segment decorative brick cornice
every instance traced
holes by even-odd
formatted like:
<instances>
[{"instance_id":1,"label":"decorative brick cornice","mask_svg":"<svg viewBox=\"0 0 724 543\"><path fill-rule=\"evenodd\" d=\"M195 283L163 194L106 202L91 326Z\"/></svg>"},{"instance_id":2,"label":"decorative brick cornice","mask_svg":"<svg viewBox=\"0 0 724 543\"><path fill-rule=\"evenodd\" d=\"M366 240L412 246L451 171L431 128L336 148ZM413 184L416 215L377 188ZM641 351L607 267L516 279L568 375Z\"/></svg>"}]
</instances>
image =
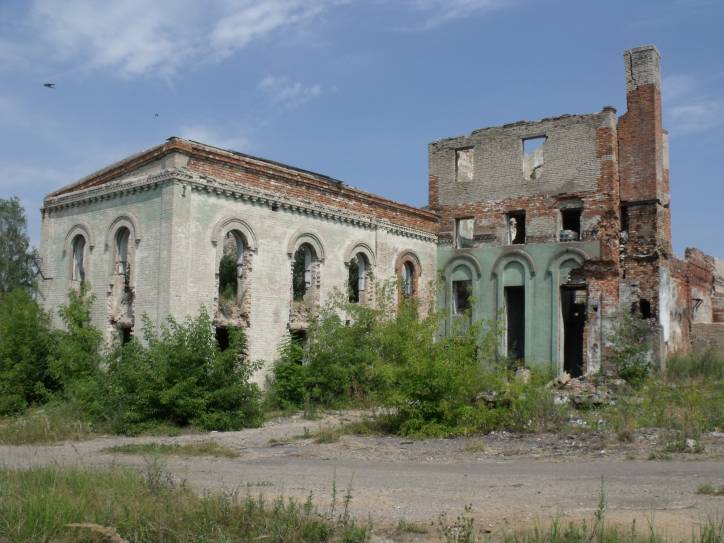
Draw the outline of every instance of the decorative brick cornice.
<instances>
[{"instance_id":1,"label":"decorative brick cornice","mask_svg":"<svg viewBox=\"0 0 724 543\"><path fill-rule=\"evenodd\" d=\"M382 229L393 234L433 243L437 242L437 236L429 232L397 224L326 205L272 193L255 188L220 180L211 176L192 173L184 168L178 168L157 174L124 179L74 191L46 197L42 211L47 215L64 209L86 205L100 201L109 200L144 191L153 190L170 183L177 183L187 186L189 190L201 193L214 194L225 198L268 207L272 210L303 214L350 224L361 228Z\"/></svg>"}]
</instances>

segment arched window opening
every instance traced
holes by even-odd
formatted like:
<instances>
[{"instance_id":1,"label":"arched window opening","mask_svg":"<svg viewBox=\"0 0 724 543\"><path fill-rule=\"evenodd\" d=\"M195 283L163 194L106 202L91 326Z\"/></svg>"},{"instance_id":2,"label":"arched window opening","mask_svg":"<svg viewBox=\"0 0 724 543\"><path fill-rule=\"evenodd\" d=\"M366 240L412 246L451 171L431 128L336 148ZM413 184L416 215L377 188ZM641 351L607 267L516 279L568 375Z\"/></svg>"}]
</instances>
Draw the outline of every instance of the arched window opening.
<instances>
[{"instance_id":1,"label":"arched window opening","mask_svg":"<svg viewBox=\"0 0 724 543\"><path fill-rule=\"evenodd\" d=\"M359 253L351 259L349 264L348 283L349 301L353 303L364 303L366 299L366 294L368 283L369 266L365 254Z\"/></svg>"},{"instance_id":2,"label":"arched window opening","mask_svg":"<svg viewBox=\"0 0 724 543\"><path fill-rule=\"evenodd\" d=\"M293 297L294 301L303 301L307 293L312 286L312 281L313 277L312 268L314 254L312 248L306 243L300 246L295 253L294 257L293 278Z\"/></svg>"},{"instance_id":3,"label":"arched window opening","mask_svg":"<svg viewBox=\"0 0 724 543\"><path fill-rule=\"evenodd\" d=\"M243 236L235 231L231 231L224 237L223 244L223 253L219 263L219 296L220 300L230 303L235 303L238 299L242 277L242 272L244 261L245 245Z\"/></svg>"},{"instance_id":4,"label":"arched window opening","mask_svg":"<svg viewBox=\"0 0 724 543\"><path fill-rule=\"evenodd\" d=\"M71 277L73 281L81 282L81 283L85 281L85 253L86 239L78 233L73 240L72 245L72 270Z\"/></svg>"},{"instance_id":5,"label":"arched window opening","mask_svg":"<svg viewBox=\"0 0 724 543\"><path fill-rule=\"evenodd\" d=\"M130 272L130 268L128 256L128 248L130 236L130 232L128 228L122 227L118 229L115 238L115 269L116 273L125 277L126 282L127 284Z\"/></svg>"},{"instance_id":6,"label":"arched window opening","mask_svg":"<svg viewBox=\"0 0 724 543\"><path fill-rule=\"evenodd\" d=\"M408 261L404 263L403 270L403 295L406 297L411 297L415 295L415 284L414 286L415 271L414 267L412 263Z\"/></svg>"}]
</instances>

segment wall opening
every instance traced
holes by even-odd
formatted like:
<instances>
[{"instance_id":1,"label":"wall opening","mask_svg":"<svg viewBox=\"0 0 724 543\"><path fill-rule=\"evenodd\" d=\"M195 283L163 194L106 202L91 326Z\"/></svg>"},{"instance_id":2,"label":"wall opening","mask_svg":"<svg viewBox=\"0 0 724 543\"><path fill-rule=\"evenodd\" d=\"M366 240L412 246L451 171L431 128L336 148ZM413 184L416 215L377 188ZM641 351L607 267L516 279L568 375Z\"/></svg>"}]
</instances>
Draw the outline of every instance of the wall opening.
<instances>
[{"instance_id":1,"label":"wall opening","mask_svg":"<svg viewBox=\"0 0 724 543\"><path fill-rule=\"evenodd\" d=\"M460 218L455 220L455 248L470 248L474 246L474 218Z\"/></svg>"},{"instance_id":2,"label":"wall opening","mask_svg":"<svg viewBox=\"0 0 724 543\"><path fill-rule=\"evenodd\" d=\"M563 326L563 370L573 377L578 377L583 374L584 354L584 333L586 318L586 290L566 287L561 287L560 291L561 311Z\"/></svg>"},{"instance_id":3,"label":"wall opening","mask_svg":"<svg viewBox=\"0 0 724 543\"><path fill-rule=\"evenodd\" d=\"M132 339L132 329L129 327L121 327L119 331L120 333L121 345L125 345L131 341Z\"/></svg>"},{"instance_id":4,"label":"wall opening","mask_svg":"<svg viewBox=\"0 0 724 543\"><path fill-rule=\"evenodd\" d=\"M231 230L224 238L223 253L219 263L219 297L220 301L228 303L236 303L238 299L245 248L243 236Z\"/></svg>"},{"instance_id":5,"label":"wall opening","mask_svg":"<svg viewBox=\"0 0 724 543\"><path fill-rule=\"evenodd\" d=\"M72 260L71 279L81 283L85 281L85 255L86 239L78 233L73 240L72 245Z\"/></svg>"},{"instance_id":6,"label":"wall opening","mask_svg":"<svg viewBox=\"0 0 724 543\"><path fill-rule=\"evenodd\" d=\"M290 330L290 336L291 342L300 346L306 345L307 339L307 331L300 329L296 329L294 330Z\"/></svg>"},{"instance_id":7,"label":"wall opening","mask_svg":"<svg viewBox=\"0 0 724 543\"><path fill-rule=\"evenodd\" d=\"M130 268L128 256L128 246L130 237L130 233L129 229L125 227L118 228L115 238L116 245L115 256L115 269L116 273L124 277L124 283L128 286L130 272Z\"/></svg>"},{"instance_id":8,"label":"wall opening","mask_svg":"<svg viewBox=\"0 0 724 543\"><path fill-rule=\"evenodd\" d=\"M366 303L369 279L370 268L369 263L366 257L363 253L358 253L349 261L348 280L349 301L352 303Z\"/></svg>"},{"instance_id":9,"label":"wall opening","mask_svg":"<svg viewBox=\"0 0 724 543\"><path fill-rule=\"evenodd\" d=\"M639 299L639 310L642 318L647 319L652 318L652 310L650 301L646 299Z\"/></svg>"},{"instance_id":10,"label":"wall opening","mask_svg":"<svg viewBox=\"0 0 724 543\"><path fill-rule=\"evenodd\" d=\"M464 315L467 311L471 310L472 284L472 280L456 280L452 282L452 291L453 313L457 315Z\"/></svg>"},{"instance_id":11,"label":"wall opening","mask_svg":"<svg viewBox=\"0 0 724 543\"><path fill-rule=\"evenodd\" d=\"M526 212L523 210L517 211L510 212L506 215L507 233L507 242L510 244L525 244L526 240Z\"/></svg>"},{"instance_id":12,"label":"wall opening","mask_svg":"<svg viewBox=\"0 0 724 543\"><path fill-rule=\"evenodd\" d=\"M473 180L474 172L473 148L464 148L455 150L455 164L456 168L455 173L456 182L469 182Z\"/></svg>"},{"instance_id":13,"label":"wall opening","mask_svg":"<svg viewBox=\"0 0 724 543\"><path fill-rule=\"evenodd\" d=\"M521 286L504 287L505 305L507 352L508 358L515 360L523 359L525 354L525 289Z\"/></svg>"},{"instance_id":14,"label":"wall opening","mask_svg":"<svg viewBox=\"0 0 724 543\"><path fill-rule=\"evenodd\" d=\"M569 208L560 210L561 218L561 222L560 241L573 241L580 240L581 236L581 222L582 208Z\"/></svg>"},{"instance_id":15,"label":"wall opening","mask_svg":"<svg viewBox=\"0 0 724 543\"><path fill-rule=\"evenodd\" d=\"M404 263L402 271L402 283L402 292L404 297L411 297L415 295L415 271L414 267L412 263L408 261Z\"/></svg>"},{"instance_id":16,"label":"wall opening","mask_svg":"<svg viewBox=\"0 0 724 543\"><path fill-rule=\"evenodd\" d=\"M629 231L630 216L628 207L621 207L621 232L625 232L628 233Z\"/></svg>"},{"instance_id":17,"label":"wall opening","mask_svg":"<svg viewBox=\"0 0 724 543\"><path fill-rule=\"evenodd\" d=\"M295 253L294 257L293 274L293 297L294 301L303 301L312 286L312 278L313 272L312 268L313 260L313 249L306 243L300 246Z\"/></svg>"},{"instance_id":18,"label":"wall opening","mask_svg":"<svg viewBox=\"0 0 724 543\"><path fill-rule=\"evenodd\" d=\"M223 327L217 326L215 329L215 335L218 347L222 352L228 349L230 345L230 335L228 327Z\"/></svg>"},{"instance_id":19,"label":"wall opening","mask_svg":"<svg viewBox=\"0 0 724 543\"><path fill-rule=\"evenodd\" d=\"M522 140L523 154L523 175L526 180L535 180L541 177L543 172L544 156L544 145L546 141L546 136L539 136L541 137L526 138Z\"/></svg>"}]
</instances>

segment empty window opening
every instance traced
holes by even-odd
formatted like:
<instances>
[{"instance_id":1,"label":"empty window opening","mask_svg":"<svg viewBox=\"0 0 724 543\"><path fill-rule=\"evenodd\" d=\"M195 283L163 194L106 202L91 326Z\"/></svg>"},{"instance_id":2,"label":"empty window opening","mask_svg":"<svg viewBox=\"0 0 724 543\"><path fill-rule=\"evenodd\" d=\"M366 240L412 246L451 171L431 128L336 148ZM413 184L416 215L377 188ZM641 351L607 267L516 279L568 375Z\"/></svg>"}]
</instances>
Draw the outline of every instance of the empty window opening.
<instances>
[{"instance_id":1,"label":"empty window opening","mask_svg":"<svg viewBox=\"0 0 724 543\"><path fill-rule=\"evenodd\" d=\"M639 308L640 314L643 319L648 319L652 317L652 310L650 301L646 299L639 299Z\"/></svg>"},{"instance_id":2,"label":"empty window opening","mask_svg":"<svg viewBox=\"0 0 724 543\"><path fill-rule=\"evenodd\" d=\"M80 234L74 237L72 245L72 270L71 277L73 281L81 282L81 283L85 281L85 270L84 266L85 256L85 250L86 242L84 237Z\"/></svg>"},{"instance_id":3,"label":"empty window opening","mask_svg":"<svg viewBox=\"0 0 724 543\"><path fill-rule=\"evenodd\" d=\"M369 268L366 257L362 253L358 253L349 263L348 281L349 301L355 303L364 302L367 288Z\"/></svg>"},{"instance_id":4,"label":"empty window opening","mask_svg":"<svg viewBox=\"0 0 724 543\"><path fill-rule=\"evenodd\" d=\"M128 327L123 327L119 329L120 333L121 345L125 345L131 341L133 335L132 334L132 328Z\"/></svg>"},{"instance_id":5,"label":"empty window opening","mask_svg":"<svg viewBox=\"0 0 724 543\"><path fill-rule=\"evenodd\" d=\"M561 222L560 241L575 241L580 239L581 229L581 221L582 209L578 208L572 208L568 209L561 209Z\"/></svg>"},{"instance_id":6,"label":"empty window opening","mask_svg":"<svg viewBox=\"0 0 724 543\"><path fill-rule=\"evenodd\" d=\"M129 229L125 227L120 227L116 233L115 240L115 265L116 273L124 276L127 280L130 270L128 259L128 246L130 237L130 233Z\"/></svg>"},{"instance_id":7,"label":"empty window opening","mask_svg":"<svg viewBox=\"0 0 724 543\"><path fill-rule=\"evenodd\" d=\"M306 330L296 329L298 330L290 330L290 336L291 342L297 345L302 346L306 345L307 339L307 334Z\"/></svg>"},{"instance_id":8,"label":"empty window opening","mask_svg":"<svg viewBox=\"0 0 724 543\"><path fill-rule=\"evenodd\" d=\"M529 138L522 139L523 155L523 172L525 180L535 180L540 178L543 172L544 157L543 153L546 140L545 136Z\"/></svg>"},{"instance_id":9,"label":"empty window opening","mask_svg":"<svg viewBox=\"0 0 724 543\"><path fill-rule=\"evenodd\" d=\"M461 182L469 182L473 180L474 171L473 148L465 148L455 150L456 162L456 181Z\"/></svg>"},{"instance_id":10,"label":"empty window opening","mask_svg":"<svg viewBox=\"0 0 724 543\"><path fill-rule=\"evenodd\" d=\"M526 243L526 215L525 211L514 211L516 212L511 212L506 215L507 230L508 244L522 244Z\"/></svg>"},{"instance_id":11,"label":"empty window opening","mask_svg":"<svg viewBox=\"0 0 724 543\"><path fill-rule=\"evenodd\" d=\"M215 335L218 347L222 351L227 350L230 346L230 335L228 327L215 327Z\"/></svg>"},{"instance_id":12,"label":"empty window opening","mask_svg":"<svg viewBox=\"0 0 724 543\"><path fill-rule=\"evenodd\" d=\"M472 280L458 280L452 282L453 313L457 315L462 315L471 310L472 284Z\"/></svg>"},{"instance_id":13,"label":"empty window opening","mask_svg":"<svg viewBox=\"0 0 724 543\"><path fill-rule=\"evenodd\" d=\"M232 231L227 233L224 238L223 253L219 263L219 297L221 301L233 303L237 302L240 289L239 284L241 280L241 274L245 249L244 240L242 236L236 232Z\"/></svg>"},{"instance_id":14,"label":"empty window opening","mask_svg":"<svg viewBox=\"0 0 724 543\"><path fill-rule=\"evenodd\" d=\"M413 264L410 262L405 262L403 266L402 275L403 275L402 280L402 292L404 297L410 297L414 296L415 292L415 270Z\"/></svg>"},{"instance_id":15,"label":"empty window opening","mask_svg":"<svg viewBox=\"0 0 724 543\"><path fill-rule=\"evenodd\" d=\"M470 248L474 246L474 224L475 222L473 218L461 218L455 220L455 248Z\"/></svg>"},{"instance_id":16,"label":"empty window opening","mask_svg":"<svg viewBox=\"0 0 724 543\"><path fill-rule=\"evenodd\" d=\"M508 358L515 360L519 360L524 358L525 348L524 340L525 336L525 294L524 287L516 286L518 287L505 287L504 291L505 303L507 354Z\"/></svg>"},{"instance_id":17,"label":"empty window opening","mask_svg":"<svg viewBox=\"0 0 724 543\"><path fill-rule=\"evenodd\" d=\"M293 272L293 297L294 301L302 301L312 285L312 273L313 253L311 248L308 244L304 244L299 247L295 254Z\"/></svg>"},{"instance_id":18,"label":"empty window opening","mask_svg":"<svg viewBox=\"0 0 724 543\"><path fill-rule=\"evenodd\" d=\"M629 231L629 226L630 220L628 207L621 207L621 231L628 233Z\"/></svg>"},{"instance_id":19,"label":"empty window opening","mask_svg":"<svg viewBox=\"0 0 724 543\"><path fill-rule=\"evenodd\" d=\"M563 370L573 377L580 377L583 373L583 342L586 317L586 291L582 289L576 289L561 287L560 291L561 311L563 330Z\"/></svg>"}]
</instances>

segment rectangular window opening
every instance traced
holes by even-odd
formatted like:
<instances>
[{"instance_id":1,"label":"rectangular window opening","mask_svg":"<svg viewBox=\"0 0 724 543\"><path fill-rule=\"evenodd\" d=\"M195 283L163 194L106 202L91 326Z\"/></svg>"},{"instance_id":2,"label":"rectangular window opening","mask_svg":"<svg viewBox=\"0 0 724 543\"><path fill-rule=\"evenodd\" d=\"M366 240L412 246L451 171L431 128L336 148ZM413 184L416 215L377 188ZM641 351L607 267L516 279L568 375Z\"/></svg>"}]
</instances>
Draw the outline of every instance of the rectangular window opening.
<instances>
[{"instance_id":1,"label":"rectangular window opening","mask_svg":"<svg viewBox=\"0 0 724 543\"><path fill-rule=\"evenodd\" d=\"M504 291L506 312L505 310L506 324L507 356L513 360L520 360L524 358L525 350L525 294L524 287L520 286L514 287L505 287Z\"/></svg>"},{"instance_id":2,"label":"rectangular window opening","mask_svg":"<svg viewBox=\"0 0 724 543\"><path fill-rule=\"evenodd\" d=\"M561 209L561 222L560 241L573 241L580 240L581 234L581 221L582 209L578 208L572 208L568 209Z\"/></svg>"},{"instance_id":3,"label":"rectangular window opening","mask_svg":"<svg viewBox=\"0 0 724 543\"><path fill-rule=\"evenodd\" d=\"M130 342L132 338L132 329L129 327L122 327L120 330L120 334L121 344L124 345Z\"/></svg>"},{"instance_id":4,"label":"rectangular window opening","mask_svg":"<svg viewBox=\"0 0 724 543\"><path fill-rule=\"evenodd\" d=\"M224 351L228 349L230 345L230 338L229 331L227 327L215 327L215 335L218 346L221 351Z\"/></svg>"},{"instance_id":5,"label":"rectangular window opening","mask_svg":"<svg viewBox=\"0 0 724 543\"><path fill-rule=\"evenodd\" d=\"M543 172L544 156L544 145L546 141L546 136L538 136L540 137L526 138L522 139L523 155L523 172L525 180L535 180L540 178Z\"/></svg>"},{"instance_id":6,"label":"rectangular window opening","mask_svg":"<svg viewBox=\"0 0 724 543\"><path fill-rule=\"evenodd\" d=\"M464 148L455 150L456 182L469 182L473 180L474 171L473 148Z\"/></svg>"},{"instance_id":7,"label":"rectangular window opening","mask_svg":"<svg viewBox=\"0 0 724 543\"><path fill-rule=\"evenodd\" d=\"M455 220L455 248L470 248L474 246L474 218L461 218Z\"/></svg>"},{"instance_id":8,"label":"rectangular window opening","mask_svg":"<svg viewBox=\"0 0 724 543\"><path fill-rule=\"evenodd\" d=\"M621 207L621 232L629 233L629 225L630 221L629 214L629 207Z\"/></svg>"},{"instance_id":9,"label":"rectangular window opening","mask_svg":"<svg viewBox=\"0 0 724 543\"><path fill-rule=\"evenodd\" d=\"M526 215L525 211L513 211L515 212L510 212L506 215L507 233L507 240L509 244L526 244Z\"/></svg>"},{"instance_id":10,"label":"rectangular window opening","mask_svg":"<svg viewBox=\"0 0 724 543\"><path fill-rule=\"evenodd\" d=\"M472 285L472 280L458 280L452 282L453 312L457 315L462 315L471 309Z\"/></svg>"}]
</instances>

